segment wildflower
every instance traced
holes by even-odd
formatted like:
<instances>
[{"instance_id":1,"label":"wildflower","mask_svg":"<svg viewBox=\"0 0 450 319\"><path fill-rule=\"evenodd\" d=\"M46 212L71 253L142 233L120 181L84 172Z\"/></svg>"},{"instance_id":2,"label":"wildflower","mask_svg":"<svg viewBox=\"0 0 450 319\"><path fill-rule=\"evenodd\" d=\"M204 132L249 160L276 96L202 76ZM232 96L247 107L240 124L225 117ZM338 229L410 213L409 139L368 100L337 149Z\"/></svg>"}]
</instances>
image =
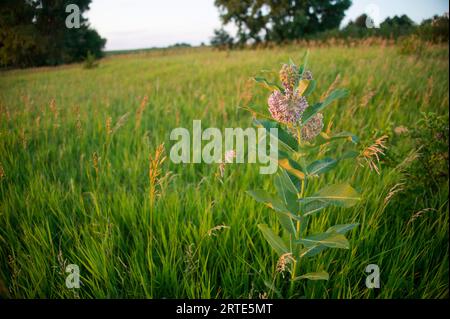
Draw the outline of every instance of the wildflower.
<instances>
[{"instance_id":1,"label":"wildflower","mask_svg":"<svg viewBox=\"0 0 450 319\"><path fill-rule=\"evenodd\" d=\"M295 125L300 120L302 115L304 111L308 106L308 102L304 96L300 96L296 91L290 95L285 95L278 91L274 91L270 96L268 100L269 111L274 119L282 123Z\"/></svg>"},{"instance_id":2,"label":"wildflower","mask_svg":"<svg viewBox=\"0 0 450 319\"><path fill-rule=\"evenodd\" d=\"M296 66L295 65L287 64L283 64L283 65L279 73L280 80L286 90L287 91L292 92L294 91L294 87L296 83L299 76L299 72Z\"/></svg>"},{"instance_id":3,"label":"wildflower","mask_svg":"<svg viewBox=\"0 0 450 319\"><path fill-rule=\"evenodd\" d=\"M305 70L302 76L303 81L304 80L312 80L313 78L312 74L310 70Z\"/></svg>"},{"instance_id":4,"label":"wildflower","mask_svg":"<svg viewBox=\"0 0 450 319\"><path fill-rule=\"evenodd\" d=\"M324 126L323 119L323 115L320 113L318 113L310 119L301 129L301 136L302 140L309 141L310 141L318 135L322 130Z\"/></svg>"}]
</instances>

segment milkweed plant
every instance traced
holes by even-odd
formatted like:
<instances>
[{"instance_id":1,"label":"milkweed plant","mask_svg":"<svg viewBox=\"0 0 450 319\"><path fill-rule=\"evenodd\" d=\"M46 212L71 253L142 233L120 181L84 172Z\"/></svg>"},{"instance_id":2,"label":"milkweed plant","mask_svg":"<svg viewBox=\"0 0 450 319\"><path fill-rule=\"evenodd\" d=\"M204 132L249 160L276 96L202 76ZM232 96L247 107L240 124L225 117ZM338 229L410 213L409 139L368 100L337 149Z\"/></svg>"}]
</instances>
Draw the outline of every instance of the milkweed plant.
<instances>
[{"instance_id":1,"label":"milkweed plant","mask_svg":"<svg viewBox=\"0 0 450 319\"><path fill-rule=\"evenodd\" d=\"M292 61L283 65L279 73L281 84L273 83L259 76L254 79L272 91L268 99L268 110L271 116L265 116L252 110L256 127L264 127L269 135L271 128L278 128L278 170L273 176L274 192L260 189L247 191L255 200L268 206L275 212L282 227L282 234L276 234L267 224L259 224L258 227L269 244L279 256L277 272L288 271L291 288L295 281L304 279L313 280L329 280L329 274L321 269L306 273L301 272L302 259L314 256L327 249L349 249L349 242L345 236L347 232L358 226L358 223L340 224L331 226L320 233L310 233L308 226L312 218L326 208L333 207L351 207L360 201L359 193L348 183L342 183L326 185L316 192L310 191L311 185L323 184L320 179L342 161L350 159L357 162L359 153L356 149L358 141L356 136L346 131L335 134L323 130L324 126L322 111L334 101L347 96L347 89L334 89L318 102L310 105L309 98L317 85L310 70L306 70L306 54L303 65L297 66Z\"/></svg>"}]
</instances>

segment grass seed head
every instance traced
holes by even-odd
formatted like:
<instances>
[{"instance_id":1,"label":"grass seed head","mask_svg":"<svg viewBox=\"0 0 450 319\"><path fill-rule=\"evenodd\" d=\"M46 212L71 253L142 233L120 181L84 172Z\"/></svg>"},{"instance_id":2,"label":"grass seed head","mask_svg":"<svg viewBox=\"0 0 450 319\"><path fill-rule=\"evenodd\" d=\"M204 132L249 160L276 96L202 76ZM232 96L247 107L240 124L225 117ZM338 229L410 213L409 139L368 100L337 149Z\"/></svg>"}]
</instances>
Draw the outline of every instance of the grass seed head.
<instances>
[{"instance_id":1,"label":"grass seed head","mask_svg":"<svg viewBox=\"0 0 450 319\"><path fill-rule=\"evenodd\" d=\"M361 152L359 157L362 161L366 163L370 169L375 171L378 174L380 174L379 168L380 160L380 155L385 155L384 150L387 149L385 144L388 137L387 135L384 135L379 138L377 138L373 144L367 147ZM361 162L360 163L361 166L365 166Z\"/></svg>"}]
</instances>

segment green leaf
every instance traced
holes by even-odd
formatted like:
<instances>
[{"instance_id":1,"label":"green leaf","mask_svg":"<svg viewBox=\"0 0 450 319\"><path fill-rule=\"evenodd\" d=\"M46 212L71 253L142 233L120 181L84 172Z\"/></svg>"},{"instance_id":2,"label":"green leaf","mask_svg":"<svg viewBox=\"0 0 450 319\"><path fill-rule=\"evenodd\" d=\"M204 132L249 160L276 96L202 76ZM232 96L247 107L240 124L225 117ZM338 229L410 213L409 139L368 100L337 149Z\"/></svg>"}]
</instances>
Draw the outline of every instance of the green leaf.
<instances>
[{"instance_id":1,"label":"green leaf","mask_svg":"<svg viewBox=\"0 0 450 319\"><path fill-rule=\"evenodd\" d=\"M329 206L330 204L329 202L319 201L315 201L307 202L305 197L304 199L300 200L300 207L301 215L306 216L308 216L320 211L321 210Z\"/></svg>"},{"instance_id":2,"label":"green leaf","mask_svg":"<svg viewBox=\"0 0 450 319\"><path fill-rule=\"evenodd\" d=\"M290 179L285 170L279 169L274 178L274 184L276 189L279 196L283 201L285 206L288 208L289 212L296 214L298 211L299 205L297 195L297 190Z\"/></svg>"},{"instance_id":3,"label":"green leaf","mask_svg":"<svg viewBox=\"0 0 450 319\"><path fill-rule=\"evenodd\" d=\"M305 174L300 164L289 158L289 156L285 153L280 151L278 155L278 165L283 168L289 173L301 180L305 179Z\"/></svg>"},{"instance_id":4,"label":"green leaf","mask_svg":"<svg viewBox=\"0 0 450 319\"><path fill-rule=\"evenodd\" d=\"M282 147L283 147L289 151L295 151L297 148L298 144L296 139L290 134L283 129L279 123L273 121L267 120L261 120L255 119L254 121L254 125L258 127L262 127L266 129L267 133L270 134L270 129L273 128L277 128L278 130L278 137L277 135L278 140Z\"/></svg>"},{"instance_id":5,"label":"green leaf","mask_svg":"<svg viewBox=\"0 0 450 319\"><path fill-rule=\"evenodd\" d=\"M333 232L341 234L345 234L347 232L351 230L359 225L358 223L353 223L355 224L338 224L331 227L327 229L326 233L333 233Z\"/></svg>"},{"instance_id":6,"label":"green leaf","mask_svg":"<svg viewBox=\"0 0 450 319\"><path fill-rule=\"evenodd\" d=\"M259 224L258 227L261 231L264 237L272 248L276 251L278 255L282 255L288 252L288 249L286 245L282 239L277 235L265 224Z\"/></svg>"},{"instance_id":7,"label":"green leaf","mask_svg":"<svg viewBox=\"0 0 450 319\"><path fill-rule=\"evenodd\" d=\"M359 202L361 198L357 192L349 184L344 183L342 184L336 184L325 187L316 193L311 196L304 198L300 200L300 208L305 216L309 215L330 205L341 207L351 207Z\"/></svg>"},{"instance_id":8,"label":"green leaf","mask_svg":"<svg viewBox=\"0 0 450 319\"><path fill-rule=\"evenodd\" d=\"M296 230L293 222L290 216L292 215L290 213L280 212L276 212L278 218L282 227L292 235L295 236L296 234Z\"/></svg>"},{"instance_id":9,"label":"green leaf","mask_svg":"<svg viewBox=\"0 0 450 319\"><path fill-rule=\"evenodd\" d=\"M327 96L323 102L319 102L307 108L303 114L302 119L302 125L306 124L312 117L334 101L334 100L339 99L344 97L348 94L348 90L344 89L337 89L333 91Z\"/></svg>"},{"instance_id":10,"label":"green leaf","mask_svg":"<svg viewBox=\"0 0 450 319\"><path fill-rule=\"evenodd\" d=\"M264 190L249 190L246 192L256 200L256 201L264 204L278 212L287 212L288 210L281 199L276 196L273 195Z\"/></svg>"},{"instance_id":11,"label":"green leaf","mask_svg":"<svg viewBox=\"0 0 450 319\"><path fill-rule=\"evenodd\" d=\"M254 77L254 79L257 83L261 83L262 84L267 88L271 90L278 90L282 92L284 92L283 88L277 84L269 81L262 77Z\"/></svg>"},{"instance_id":12,"label":"green leaf","mask_svg":"<svg viewBox=\"0 0 450 319\"><path fill-rule=\"evenodd\" d=\"M299 256L300 258L307 257L311 257L316 255L324 250L328 248L328 247L320 245L311 245L313 246L305 247L299 252Z\"/></svg>"},{"instance_id":13,"label":"green leaf","mask_svg":"<svg viewBox=\"0 0 450 319\"><path fill-rule=\"evenodd\" d=\"M324 201L328 202L333 205L341 207L351 207L358 203L361 199L359 195L350 185L346 183L336 184L325 187L313 195L306 198L310 201Z\"/></svg>"},{"instance_id":14,"label":"green leaf","mask_svg":"<svg viewBox=\"0 0 450 319\"><path fill-rule=\"evenodd\" d=\"M359 156L359 152L351 150L350 150L348 151L347 151L343 154L342 155L340 158L340 160L351 159L353 159Z\"/></svg>"},{"instance_id":15,"label":"green leaf","mask_svg":"<svg viewBox=\"0 0 450 319\"><path fill-rule=\"evenodd\" d=\"M299 68L299 76L300 80L302 78L307 66L309 54L309 50L306 50L301 59L302 63L303 62L301 66Z\"/></svg>"},{"instance_id":16,"label":"green leaf","mask_svg":"<svg viewBox=\"0 0 450 319\"><path fill-rule=\"evenodd\" d=\"M353 134L349 132L341 132L332 136L330 136L324 132L321 132L315 139L313 144L309 144L305 143L300 147L297 148L305 150L310 150L318 148L318 146L338 140L343 139L350 140L353 144L357 144L359 142L359 138Z\"/></svg>"},{"instance_id":17,"label":"green leaf","mask_svg":"<svg viewBox=\"0 0 450 319\"><path fill-rule=\"evenodd\" d=\"M298 240L295 242L305 245L305 247L309 247L319 245L331 248L349 249L349 243L345 236L341 234L335 232L325 233L316 234L305 237Z\"/></svg>"},{"instance_id":18,"label":"green leaf","mask_svg":"<svg viewBox=\"0 0 450 319\"><path fill-rule=\"evenodd\" d=\"M337 166L338 161L334 159L330 158L323 158L325 159L318 160L310 164L307 168L307 175L310 176L314 176L320 174L325 173Z\"/></svg>"},{"instance_id":19,"label":"green leaf","mask_svg":"<svg viewBox=\"0 0 450 319\"><path fill-rule=\"evenodd\" d=\"M293 279L294 281L299 280L305 279L312 280L329 280L329 275L327 272L321 271L323 272L318 272L308 273L301 276L299 276Z\"/></svg>"},{"instance_id":20,"label":"green leaf","mask_svg":"<svg viewBox=\"0 0 450 319\"><path fill-rule=\"evenodd\" d=\"M307 97L315 90L316 86L316 80L312 79L314 80L310 80L308 86L304 92L303 91L303 96Z\"/></svg>"},{"instance_id":21,"label":"green leaf","mask_svg":"<svg viewBox=\"0 0 450 319\"><path fill-rule=\"evenodd\" d=\"M329 247L322 245L309 245L311 246L305 247L299 252L299 256L300 258L305 257L311 257L316 255ZM329 228L326 232L327 233L336 233L344 235L345 233L354 228L358 226L359 224L355 223L357 224L342 224L333 226Z\"/></svg>"},{"instance_id":22,"label":"green leaf","mask_svg":"<svg viewBox=\"0 0 450 319\"><path fill-rule=\"evenodd\" d=\"M274 180L274 184L279 196L282 200L285 207L287 207L291 214L287 214L279 213L278 216L283 227L291 233L291 234L296 235L295 227L292 220L290 216L292 214L297 214L299 209L299 205L297 195L297 190L285 170L280 169L275 176Z\"/></svg>"},{"instance_id":23,"label":"green leaf","mask_svg":"<svg viewBox=\"0 0 450 319\"><path fill-rule=\"evenodd\" d=\"M286 187L287 190L292 193L297 194L299 190L298 189L295 185L286 170L281 169L277 171L283 183L284 187Z\"/></svg>"},{"instance_id":24,"label":"green leaf","mask_svg":"<svg viewBox=\"0 0 450 319\"><path fill-rule=\"evenodd\" d=\"M264 279L264 283L269 289L269 290L273 291L277 296L277 297L281 299L282 297L282 295L278 289L274 286L272 282L265 280Z\"/></svg>"},{"instance_id":25,"label":"green leaf","mask_svg":"<svg viewBox=\"0 0 450 319\"><path fill-rule=\"evenodd\" d=\"M341 138L345 138L349 139L355 144L359 142L359 138L355 135L350 132L344 131L339 133L338 133L334 135L330 138L330 140L341 139Z\"/></svg>"}]
</instances>

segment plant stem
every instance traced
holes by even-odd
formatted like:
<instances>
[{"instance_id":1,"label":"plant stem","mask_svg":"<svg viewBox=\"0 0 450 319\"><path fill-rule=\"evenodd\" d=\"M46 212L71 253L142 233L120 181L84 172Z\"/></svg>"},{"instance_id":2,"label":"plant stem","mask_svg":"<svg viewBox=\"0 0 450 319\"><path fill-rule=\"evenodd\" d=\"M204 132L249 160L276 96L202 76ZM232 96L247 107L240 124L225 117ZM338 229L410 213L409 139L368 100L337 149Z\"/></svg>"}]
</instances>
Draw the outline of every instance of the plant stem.
<instances>
[{"instance_id":1,"label":"plant stem","mask_svg":"<svg viewBox=\"0 0 450 319\"><path fill-rule=\"evenodd\" d=\"M289 295L293 296L292 295L295 287L295 282L294 280L296 276L297 260L294 256L294 259L292 263L291 278L289 291Z\"/></svg>"}]
</instances>

